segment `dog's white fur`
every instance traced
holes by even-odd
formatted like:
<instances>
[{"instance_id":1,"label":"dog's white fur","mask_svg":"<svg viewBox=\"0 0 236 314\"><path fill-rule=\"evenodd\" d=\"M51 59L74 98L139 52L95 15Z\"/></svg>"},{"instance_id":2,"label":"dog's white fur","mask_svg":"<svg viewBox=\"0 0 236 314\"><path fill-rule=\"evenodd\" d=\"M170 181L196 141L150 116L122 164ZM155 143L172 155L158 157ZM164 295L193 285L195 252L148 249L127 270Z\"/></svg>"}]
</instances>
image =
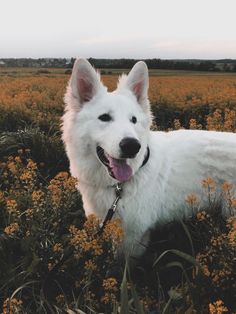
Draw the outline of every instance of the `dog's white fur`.
<instances>
[{"instance_id":1,"label":"dog's white fur","mask_svg":"<svg viewBox=\"0 0 236 314\"><path fill-rule=\"evenodd\" d=\"M191 208L185 204L185 196L192 193L202 195L201 181L210 175L218 184L226 180L236 184L236 135L232 133L182 130L170 132L150 132L151 114L148 98L148 70L145 62L137 62L127 77L123 75L119 82L117 90L110 93L102 84L98 75L86 59L78 59L75 63L65 97L66 107L62 125L63 139L70 164L71 175L78 178L78 188L81 193L86 214L94 213L103 220L115 197L115 193L112 187L117 181L109 176L106 168L97 157L96 150L97 145L101 146L108 154L115 158L119 158L119 142L126 137L132 137L138 139L141 144L141 148L136 157L127 161L133 171L131 179L123 184L123 195L118 205L117 215L121 217L125 233L124 248L126 252L133 252L138 254L140 248L138 244L149 229L156 223L162 224L171 220L192 215ZM100 121L98 117L106 112L112 116L113 120L109 122ZM150 157L146 165L140 168L147 152L147 145L150 149ZM138 120L134 125L130 120L134 114Z\"/></svg>"}]
</instances>

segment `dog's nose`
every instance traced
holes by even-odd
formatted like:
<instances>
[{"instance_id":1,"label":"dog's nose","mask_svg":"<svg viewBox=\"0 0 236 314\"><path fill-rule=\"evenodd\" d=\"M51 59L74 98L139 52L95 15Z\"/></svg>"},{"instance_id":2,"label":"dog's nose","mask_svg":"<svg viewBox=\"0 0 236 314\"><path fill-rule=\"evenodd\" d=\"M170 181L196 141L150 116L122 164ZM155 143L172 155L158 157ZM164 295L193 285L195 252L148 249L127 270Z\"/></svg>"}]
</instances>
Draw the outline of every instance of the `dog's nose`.
<instances>
[{"instance_id":1,"label":"dog's nose","mask_svg":"<svg viewBox=\"0 0 236 314\"><path fill-rule=\"evenodd\" d=\"M141 147L141 146L138 140L134 138L127 137L123 139L122 139L119 145L121 149L122 154L121 155L122 158L134 158L139 151Z\"/></svg>"}]
</instances>

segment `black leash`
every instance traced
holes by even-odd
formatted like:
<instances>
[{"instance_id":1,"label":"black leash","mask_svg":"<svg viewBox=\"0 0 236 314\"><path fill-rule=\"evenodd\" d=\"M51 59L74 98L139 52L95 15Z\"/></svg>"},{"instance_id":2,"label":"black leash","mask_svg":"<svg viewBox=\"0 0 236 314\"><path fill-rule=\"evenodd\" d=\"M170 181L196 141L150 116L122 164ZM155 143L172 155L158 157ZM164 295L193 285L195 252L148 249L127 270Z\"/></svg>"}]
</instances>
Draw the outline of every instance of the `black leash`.
<instances>
[{"instance_id":1,"label":"black leash","mask_svg":"<svg viewBox=\"0 0 236 314\"><path fill-rule=\"evenodd\" d=\"M117 208L117 205L119 201L121 198L122 190L121 183L117 183L115 186L115 189L116 197L114 201L111 206L111 207L108 211L106 216L102 223L100 224L100 228L97 234L100 235L101 235L106 225L112 218Z\"/></svg>"}]
</instances>

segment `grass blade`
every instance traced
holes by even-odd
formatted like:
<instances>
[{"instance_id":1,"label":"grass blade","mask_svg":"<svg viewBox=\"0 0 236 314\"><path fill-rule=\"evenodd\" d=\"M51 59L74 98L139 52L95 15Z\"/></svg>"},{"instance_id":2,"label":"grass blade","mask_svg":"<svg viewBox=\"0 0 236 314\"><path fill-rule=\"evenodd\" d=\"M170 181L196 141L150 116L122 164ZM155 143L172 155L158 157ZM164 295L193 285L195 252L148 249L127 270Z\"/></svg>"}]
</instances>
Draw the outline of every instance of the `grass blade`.
<instances>
[{"instance_id":1,"label":"grass blade","mask_svg":"<svg viewBox=\"0 0 236 314\"><path fill-rule=\"evenodd\" d=\"M163 252L156 260L153 265L153 267L155 267L163 257L169 253L171 253L177 256L182 258L191 264L198 267L200 266L197 262L194 257L188 254L178 250L174 249L170 249Z\"/></svg>"},{"instance_id":2,"label":"grass blade","mask_svg":"<svg viewBox=\"0 0 236 314\"><path fill-rule=\"evenodd\" d=\"M121 285L121 305L120 314L127 314L129 309L128 296L127 279L127 261L124 269L124 273Z\"/></svg>"},{"instance_id":3,"label":"grass blade","mask_svg":"<svg viewBox=\"0 0 236 314\"><path fill-rule=\"evenodd\" d=\"M138 295L134 286L132 282L131 283L131 289L132 297L134 301L135 309L137 312L137 314L145 314L144 311L143 307L139 299Z\"/></svg>"}]
</instances>

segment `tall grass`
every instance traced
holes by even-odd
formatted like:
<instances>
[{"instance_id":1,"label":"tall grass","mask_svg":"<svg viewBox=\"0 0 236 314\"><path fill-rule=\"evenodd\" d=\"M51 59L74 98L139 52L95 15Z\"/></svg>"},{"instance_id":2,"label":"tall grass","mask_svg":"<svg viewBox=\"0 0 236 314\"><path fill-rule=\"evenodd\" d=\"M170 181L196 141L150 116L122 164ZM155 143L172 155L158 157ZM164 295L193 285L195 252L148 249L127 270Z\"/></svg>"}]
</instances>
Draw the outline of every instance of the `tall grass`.
<instances>
[{"instance_id":1,"label":"tall grass","mask_svg":"<svg viewBox=\"0 0 236 314\"><path fill-rule=\"evenodd\" d=\"M190 219L183 221L175 221L163 226L157 226L151 233L151 239L144 255L138 259L124 260L118 250L123 234L120 222L116 219L110 223L102 236L98 236L98 221L94 215L85 219L80 195L76 189L76 180L69 175L68 163L60 137L59 124L62 108L62 97L66 83L65 77L45 78L8 78L5 83L1 80L0 104L3 114L0 119L0 303L0 307L3 313L142 313L236 313L236 222L234 214L230 220L221 216L221 202L214 202L214 194L217 189L213 178L206 178L202 183L203 193L210 193L208 209L202 208L197 196L192 195L186 196L186 205L191 207L194 213L198 207L199 212ZM162 78L159 84L159 91L151 78L151 100L157 101L158 105L154 106L155 121L166 121L155 127L177 129L183 126L198 129L203 128L230 131L235 131L235 112L233 90L234 78L227 78L224 82L214 81L210 87L204 79L202 83L196 77L189 86L182 78ZM234 188L228 181L221 188L224 201L233 215L236 205L233 194ZM171 96L169 92L177 87L183 89ZM106 82L111 81L115 78L105 77ZM224 86L223 92L216 88ZM226 99L229 106L225 109Z\"/></svg>"}]
</instances>

